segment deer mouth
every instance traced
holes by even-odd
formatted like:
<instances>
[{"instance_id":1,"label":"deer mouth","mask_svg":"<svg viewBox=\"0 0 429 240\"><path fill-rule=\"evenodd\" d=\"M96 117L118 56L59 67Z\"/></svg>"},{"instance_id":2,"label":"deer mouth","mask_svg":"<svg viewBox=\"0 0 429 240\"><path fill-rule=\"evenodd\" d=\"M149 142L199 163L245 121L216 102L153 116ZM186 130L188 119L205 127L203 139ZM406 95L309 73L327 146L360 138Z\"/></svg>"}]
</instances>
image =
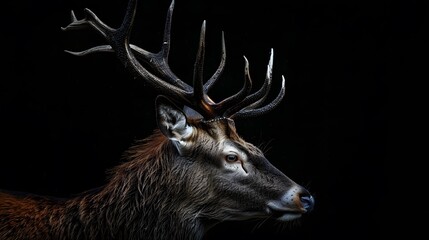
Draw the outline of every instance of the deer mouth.
<instances>
[{"instance_id":1,"label":"deer mouth","mask_svg":"<svg viewBox=\"0 0 429 240\"><path fill-rule=\"evenodd\" d=\"M267 207L267 211L270 216L275 219L279 221L283 221L284 222L289 221L300 218L306 211L302 209L296 209L284 207L279 205L274 202L270 202Z\"/></svg>"}]
</instances>

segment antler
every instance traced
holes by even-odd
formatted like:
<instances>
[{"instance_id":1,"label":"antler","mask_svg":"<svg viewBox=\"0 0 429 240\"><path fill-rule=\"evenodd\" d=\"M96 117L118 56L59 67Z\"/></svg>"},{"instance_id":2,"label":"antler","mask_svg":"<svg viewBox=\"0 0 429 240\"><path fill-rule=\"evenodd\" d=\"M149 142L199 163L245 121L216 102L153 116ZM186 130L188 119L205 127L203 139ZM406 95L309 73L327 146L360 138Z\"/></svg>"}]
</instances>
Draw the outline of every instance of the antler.
<instances>
[{"instance_id":1,"label":"antler","mask_svg":"<svg viewBox=\"0 0 429 240\"><path fill-rule=\"evenodd\" d=\"M284 96L285 90L284 78L282 75L282 87L277 97L270 103L261 107L261 105L266 99L271 86L273 59L273 50L271 49L270 59L267 68L265 82L259 90L251 94L252 81L250 77L248 60L244 57L245 61L244 77L245 81L242 89L235 94L217 103L212 100L207 94L222 74L224 70L226 55L224 35L222 32L222 53L220 63L216 71L208 81L203 84L203 71L205 51L205 38L206 24L204 20L201 29L199 46L194 66L193 83L192 87L178 78L172 71L168 64L168 59L171 42L170 37L172 17L174 6L174 0L170 4L165 25L163 43L159 52L153 53L129 43L137 6L137 0L130 0L121 26L116 29L110 27L105 24L89 9L85 9L85 18L78 20L72 10L71 15L72 22L62 30L80 29L89 27L94 29L106 39L108 45L101 45L79 52L65 51L74 55L81 56L97 52L114 52L125 67L138 77L142 78L162 94L168 96L178 103L182 104L195 110L206 119L211 119L220 117L239 118L262 115L276 107ZM143 66L140 61L143 61L150 70Z\"/></svg>"}]
</instances>

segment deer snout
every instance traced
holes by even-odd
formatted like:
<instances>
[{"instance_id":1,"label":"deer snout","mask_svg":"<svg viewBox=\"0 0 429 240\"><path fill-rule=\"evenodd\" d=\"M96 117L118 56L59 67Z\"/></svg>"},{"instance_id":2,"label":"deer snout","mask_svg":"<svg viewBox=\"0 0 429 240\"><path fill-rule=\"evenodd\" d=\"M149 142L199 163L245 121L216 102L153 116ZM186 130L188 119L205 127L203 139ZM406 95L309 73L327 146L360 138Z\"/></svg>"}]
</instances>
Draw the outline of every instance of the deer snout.
<instances>
[{"instance_id":1,"label":"deer snout","mask_svg":"<svg viewBox=\"0 0 429 240\"><path fill-rule=\"evenodd\" d=\"M315 202L314 199L308 191L304 188L298 185L291 187L283 196L282 196L280 201L282 205L288 208L290 208L295 209L304 213L311 211L314 207Z\"/></svg>"},{"instance_id":2,"label":"deer snout","mask_svg":"<svg viewBox=\"0 0 429 240\"><path fill-rule=\"evenodd\" d=\"M267 211L278 220L282 221L286 221L298 218L303 214L312 211L314 207L315 201L311 194L307 190L300 186L293 186L277 200L269 201L267 205L268 207Z\"/></svg>"},{"instance_id":3,"label":"deer snout","mask_svg":"<svg viewBox=\"0 0 429 240\"><path fill-rule=\"evenodd\" d=\"M306 193L301 195L300 198L301 203L302 207L307 211L305 212L309 212L313 210L315 202L314 198L306 190Z\"/></svg>"}]
</instances>

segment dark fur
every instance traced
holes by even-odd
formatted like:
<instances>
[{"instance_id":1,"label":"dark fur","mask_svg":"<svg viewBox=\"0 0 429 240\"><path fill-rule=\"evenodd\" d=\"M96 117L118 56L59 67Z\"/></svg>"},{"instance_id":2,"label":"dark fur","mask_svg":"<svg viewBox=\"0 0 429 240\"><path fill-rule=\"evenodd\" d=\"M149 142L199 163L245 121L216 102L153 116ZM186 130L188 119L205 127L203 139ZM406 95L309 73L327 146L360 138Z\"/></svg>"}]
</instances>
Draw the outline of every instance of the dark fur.
<instances>
[{"instance_id":1,"label":"dark fur","mask_svg":"<svg viewBox=\"0 0 429 240\"><path fill-rule=\"evenodd\" d=\"M29 196L16 196L5 193L0 193L0 239L130 239L199 239L204 235L200 220L195 218L199 209L198 198L191 202L187 199L188 193L186 175L177 167L179 163L171 161L178 156L168 156L174 153L168 139L161 134L157 132L142 143L130 149L127 155L130 160L114 169L109 183L97 191L85 194L69 200L55 200L43 197ZM183 180L177 182L178 176Z\"/></svg>"}]
</instances>

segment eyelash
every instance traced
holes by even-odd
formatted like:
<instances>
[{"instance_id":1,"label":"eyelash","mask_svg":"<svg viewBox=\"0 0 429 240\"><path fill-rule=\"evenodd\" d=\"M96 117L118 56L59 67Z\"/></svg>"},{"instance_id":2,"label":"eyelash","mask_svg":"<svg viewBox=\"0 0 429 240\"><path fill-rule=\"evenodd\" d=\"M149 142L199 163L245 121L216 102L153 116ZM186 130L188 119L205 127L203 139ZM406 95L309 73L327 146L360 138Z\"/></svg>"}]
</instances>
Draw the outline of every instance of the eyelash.
<instances>
[{"instance_id":1,"label":"eyelash","mask_svg":"<svg viewBox=\"0 0 429 240\"><path fill-rule=\"evenodd\" d=\"M233 154L229 154L225 156L225 160L228 162L236 162L238 160L238 156Z\"/></svg>"}]
</instances>

